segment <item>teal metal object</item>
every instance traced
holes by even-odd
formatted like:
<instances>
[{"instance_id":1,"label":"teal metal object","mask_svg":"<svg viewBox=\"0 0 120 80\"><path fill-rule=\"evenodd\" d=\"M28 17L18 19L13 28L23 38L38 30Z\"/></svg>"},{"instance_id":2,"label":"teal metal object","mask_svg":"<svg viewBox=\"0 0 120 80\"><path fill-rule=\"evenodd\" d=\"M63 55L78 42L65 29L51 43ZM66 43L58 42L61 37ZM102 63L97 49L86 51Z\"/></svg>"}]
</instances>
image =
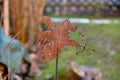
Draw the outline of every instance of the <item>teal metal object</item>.
<instances>
[{"instance_id":1,"label":"teal metal object","mask_svg":"<svg viewBox=\"0 0 120 80\"><path fill-rule=\"evenodd\" d=\"M1 26L0 28L0 63L1 63L7 66L8 68L9 70L10 68L10 75L11 75L19 69L22 59L27 60L25 61L30 62L29 54L28 53L24 46L20 41L15 39L11 39L6 36L4 32L4 30Z\"/></svg>"}]
</instances>

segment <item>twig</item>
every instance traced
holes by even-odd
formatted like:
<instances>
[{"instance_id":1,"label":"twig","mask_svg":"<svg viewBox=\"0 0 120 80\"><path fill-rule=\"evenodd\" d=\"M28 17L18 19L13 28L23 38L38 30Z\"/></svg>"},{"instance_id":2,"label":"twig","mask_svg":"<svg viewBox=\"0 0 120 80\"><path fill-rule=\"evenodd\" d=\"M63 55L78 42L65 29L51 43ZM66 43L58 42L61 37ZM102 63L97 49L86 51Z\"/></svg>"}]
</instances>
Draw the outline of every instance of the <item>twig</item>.
<instances>
[{"instance_id":1,"label":"twig","mask_svg":"<svg viewBox=\"0 0 120 80\"><path fill-rule=\"evenodd\" d=\"M5 46L6 47L2 47L4 48L0 50L0 54L4 51L15 38L26 28L26 26L24 27L12 38Z\"/></svg>"},{"instance_id":2,"label":"twig","mask_svg":"<svg viewBox=\"0 0 120 80\"><path fill-rule=\"evenodd\" d=\"M8 54L8 75L10 74L10 69L11 71L10 66L10 46L7 48L9 48L8 51L9 49ZM8 79L9 80L10 78L10 76L8 76Z\"/></svg>"},{"instance_id":3,"label":"twig","mask_svg":"<svg viewBox=\"0 0 120 80\"><path fill-rule=\"evenodd\" d=\"M79 52L80 53L84 51L86 49L88 49L94 52L96 52L95 49L87 47L88 46L81 45L79 46L84 48L80 51L78 51L76 52L77 56Z\"/></svg>"},{"instance_id":4,"label":"twig","mask_svg":"<svg viewBox=\"0 0 120 80\"><path fill-rule=\"evenodd\" d=\"M84 37L84 33L81 33L82 39L84 43L82 47L84 48L80 51L78 52L76 52L77 56L79 52L80 53L83 52L86 48L86 39Z\"/></svg>"},{"instance_id":5,"label":"twig","mask_svg":"<svg viewBox=\"0 0 120 80\"><path fill-rule=\"evenodd\" d=\"M79 46L83 47L84 48L80 51L78 51L76 52L77 56L79 52L80 53L84 51L86 49L87 49L91 50L95 52L95 49L90 48L86 46L87 41L86 40L84 37L84 33L81 34L82 38L82 39L84 43L84 44Z\"/></svg>"}]
</instances>

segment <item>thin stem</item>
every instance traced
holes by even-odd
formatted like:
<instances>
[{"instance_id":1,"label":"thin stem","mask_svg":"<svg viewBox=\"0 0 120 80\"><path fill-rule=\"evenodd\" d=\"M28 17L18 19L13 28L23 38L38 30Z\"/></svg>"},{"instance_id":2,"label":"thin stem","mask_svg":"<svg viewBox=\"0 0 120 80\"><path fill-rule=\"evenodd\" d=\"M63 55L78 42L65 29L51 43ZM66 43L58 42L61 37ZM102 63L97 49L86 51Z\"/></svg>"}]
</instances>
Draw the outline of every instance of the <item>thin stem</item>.
<instances>
[{"instance_id":1,"label":"thin stem","mask_svg":"<svg viewBox=\"0 0 120 80\"><path fill-rule=\"evenodd\" d=\"M77 51L76 53L78 56L78 53L80 53L84 51L86 49L87 49L91 50L95 52L95 50L86 46L86 39L84 37L84 33L81 34L82 38L82 39L84 43L83 45L78 45L84 48L80 51Z\"/></svg>"},{"instance_id":2,"label":"thin stem","mask_svg":"<svg viewBox=\"0 0 120 80\"><path fill-rule=\"evenodd\" d=\"M9 27L10 29L9 24L9 0L4 0L4 27L5 33L8 37L9 35Z\"/></svg>"},{"instance_id":3,"label":"thin stem","mask_svg":"<svg viewBox=\"0 0 120 80\"><path fill-rule=\"evenodd\" d=\"M5 50L14 39L15 38L19 35L20 35L20 34L26 27L27 26L23 27L12 39L4 46L6 47L4 47L0 50L0 54Z\"/></svg>"},{"instance_id":4,"label":"thin stem","mask_svg":"<svg viewBox=\"0 0 120 80\"><path fill-rule=\"evenodd\" d=\"M58 52L56 55L56 59L55 68L55 80L58 80Z\"/></svg>"},{"instance_id":5,"label":"thin stem","mask_svg":"<svg viewBox=\"0 0 120 80\"><path fill-rule=\"evenodd\" d=\"M10 70L12 69L10 68L10 46L8 47L8 75L10 75ZM10 79L10 76L8 76L8 80ZM10 45L10 44L9 44Z\"/></svg>"}]
</instances>

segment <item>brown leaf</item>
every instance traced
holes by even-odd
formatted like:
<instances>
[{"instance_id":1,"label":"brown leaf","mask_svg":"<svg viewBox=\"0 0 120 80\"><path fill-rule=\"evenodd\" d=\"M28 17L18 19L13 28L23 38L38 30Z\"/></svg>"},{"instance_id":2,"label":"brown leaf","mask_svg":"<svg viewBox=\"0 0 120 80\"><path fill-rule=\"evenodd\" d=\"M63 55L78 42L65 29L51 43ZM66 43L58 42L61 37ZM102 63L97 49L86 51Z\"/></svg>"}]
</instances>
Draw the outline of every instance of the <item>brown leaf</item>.
<instances>
[{"instance_id":1,"label":"brown leaf","mask_svg":"<svg viewBox=\"0 0 120 80\"><path fill-rule=\"evenodd\" d=\"M39 46L40 49L39 49L38 53L39 57L39 61L42 62L47 62L53 59L58 55L56 54L59 54L61 50L64 46L75 46L75 47L79 46L79 43L74 40L70 40L70 36L71 32L72 32L76 31L77 27L76 25L72 24L69 23L69 19L68 21L67 19L62 22L60 26L60 29L57 28L55 24L55 23L52 22L50 18L46 17L44 17L43 16L42 21L48 28L47 30L42 32L39 36L36 42L36 45Z\"/></svg>"}]
</instances>

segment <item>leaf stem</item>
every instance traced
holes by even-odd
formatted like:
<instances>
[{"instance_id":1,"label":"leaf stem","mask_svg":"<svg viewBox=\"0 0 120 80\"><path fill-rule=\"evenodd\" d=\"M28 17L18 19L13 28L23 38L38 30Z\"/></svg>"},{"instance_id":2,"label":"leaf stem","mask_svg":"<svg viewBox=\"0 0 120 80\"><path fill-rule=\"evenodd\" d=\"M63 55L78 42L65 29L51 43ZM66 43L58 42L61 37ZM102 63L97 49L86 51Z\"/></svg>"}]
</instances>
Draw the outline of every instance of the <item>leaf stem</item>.
<instances>
[{"instance_id":1,"label":"leaf stem","mask_svg":"<svg viewBox=\"0 0 120 80\"><path fill-rule=\"evenodd\" d=\"M55 68L55 80L58 80L58 51L56 55Z\"/></svg>"}]
</instances>

